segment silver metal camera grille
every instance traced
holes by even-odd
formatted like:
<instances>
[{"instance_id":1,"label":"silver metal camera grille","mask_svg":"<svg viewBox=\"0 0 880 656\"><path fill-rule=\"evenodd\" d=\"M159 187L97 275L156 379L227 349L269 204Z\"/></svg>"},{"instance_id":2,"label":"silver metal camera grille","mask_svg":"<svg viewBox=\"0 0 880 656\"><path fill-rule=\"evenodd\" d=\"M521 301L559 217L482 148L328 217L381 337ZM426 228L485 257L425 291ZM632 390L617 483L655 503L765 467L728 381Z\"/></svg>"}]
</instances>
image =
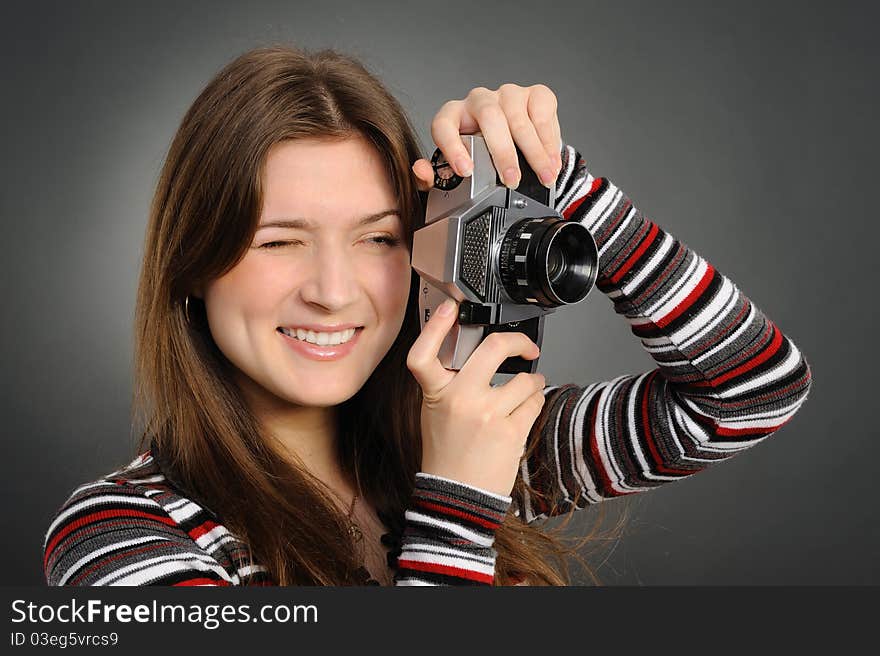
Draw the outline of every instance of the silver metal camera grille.
<instances>
[{"instance_id":1,"label":"silver metal camera grille","mask_svg":"<svg viewBox=\"0 0 880 656\"><path fill-rule=\"evenodd\" d=\"M490 250L491 244L495 243L502 226L505 213L503 208L493 207L465 224L463 242L460 261L460 278L486 303L498 303L500 296L498 282L489 274L492 254Z\"/></svg>"}]
</instances>

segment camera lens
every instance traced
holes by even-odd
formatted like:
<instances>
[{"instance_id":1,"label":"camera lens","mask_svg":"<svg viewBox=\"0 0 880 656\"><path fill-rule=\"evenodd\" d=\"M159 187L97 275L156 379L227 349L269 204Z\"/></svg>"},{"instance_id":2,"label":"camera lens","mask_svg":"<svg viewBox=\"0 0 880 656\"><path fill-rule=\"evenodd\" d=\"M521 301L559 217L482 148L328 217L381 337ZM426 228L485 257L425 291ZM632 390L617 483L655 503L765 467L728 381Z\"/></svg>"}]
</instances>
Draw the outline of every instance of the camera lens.
<instances>
[{"instance_id":1,"label":"camera lens","mask_svg":"<svg viewBox=\"0 0 880 656\"><path fill-rule=\"evenodd\" d=\"M595 283L598 266L598 252L591 234L582 224L553 217L524 219L509 228L503 237L499 253L498 268L503 286L508 295L517 303L534 303L549 307L575 303L585 298Z\"/></svg>"},{"instance_id":2,"label":"camera lens","mask_svg":"<svg viewBox=\"0 0 880 656\"><path fill-rule=\"evenodd\" d=\"M548 253L547 274L548 278L555 283L559 279L559 274L564 270L565 260L564 254L559 248L554 248Z\"/></svg>"}]
</instances>

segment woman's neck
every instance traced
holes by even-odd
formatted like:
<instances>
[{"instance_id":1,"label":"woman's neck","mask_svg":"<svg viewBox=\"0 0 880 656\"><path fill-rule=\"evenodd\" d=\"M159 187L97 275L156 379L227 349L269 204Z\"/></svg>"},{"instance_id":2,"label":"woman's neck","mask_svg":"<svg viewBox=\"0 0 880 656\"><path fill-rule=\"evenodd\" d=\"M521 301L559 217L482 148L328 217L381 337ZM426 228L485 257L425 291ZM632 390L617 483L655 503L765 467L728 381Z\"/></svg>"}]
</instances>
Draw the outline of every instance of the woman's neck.
<instances>
[{"instance_id":1,"label":"woman's neck","mask_svg":"<svg viewBox=\"0 0 880 656\"><path fill-rule=\"evenodd\" d=\"M337 407L298 406L268 394L261 387L258 391L254 382L248 379L239 381L249 405L257 420L269 436L274 437L280 455L298 467L305 467L308 471L347 499L353 495L353 485L346 480L339 464L337 438L338 434Z\"/></svg>"}]
</instances>

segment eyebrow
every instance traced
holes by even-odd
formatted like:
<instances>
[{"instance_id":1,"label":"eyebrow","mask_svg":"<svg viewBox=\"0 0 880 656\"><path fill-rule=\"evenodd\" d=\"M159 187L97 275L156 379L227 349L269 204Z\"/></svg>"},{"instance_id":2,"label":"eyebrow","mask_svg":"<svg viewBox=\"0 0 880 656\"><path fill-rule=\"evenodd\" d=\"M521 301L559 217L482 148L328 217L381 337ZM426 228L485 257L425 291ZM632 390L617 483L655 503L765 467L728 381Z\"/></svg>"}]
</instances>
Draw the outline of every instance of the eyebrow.
<instances>
[{"instance_id":1,"label":"eyebrow","mask_svg":"<svg viewBox=\"0 0 880 656\"><path fill-rule=\"evenodd\" d=\"M315 223L306 219L298 218L277 218L258 225L257 229L272 227L277 227L297 229L311 229L315 227ZM399 215L399 209L388 209L364 217L358 220L354 225L357 227L376 222L390 215Z\"/></svg>"}]
</instances>

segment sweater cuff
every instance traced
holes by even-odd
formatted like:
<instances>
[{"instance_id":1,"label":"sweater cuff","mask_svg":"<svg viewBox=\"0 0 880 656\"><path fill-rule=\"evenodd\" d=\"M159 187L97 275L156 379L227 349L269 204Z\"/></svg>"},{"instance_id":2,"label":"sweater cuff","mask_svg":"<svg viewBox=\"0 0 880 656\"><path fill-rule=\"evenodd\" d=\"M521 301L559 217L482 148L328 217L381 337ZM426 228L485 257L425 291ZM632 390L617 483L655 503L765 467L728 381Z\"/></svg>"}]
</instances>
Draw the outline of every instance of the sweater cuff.
<instances>
[{"instance_id":1,"label":"sweater cuff","mask_svg":"<svg viewBox=\"0 0 880 656\"><path fill-rule=\"evenodd\" d=\"M492 585L494 581L495 562L497 554L493 547L496 531L503 521L513 499L474 486L420 471L417 475L410 509L405 514L406 521L397 568L396 585Z\"/></svg>"}]
</instances>

